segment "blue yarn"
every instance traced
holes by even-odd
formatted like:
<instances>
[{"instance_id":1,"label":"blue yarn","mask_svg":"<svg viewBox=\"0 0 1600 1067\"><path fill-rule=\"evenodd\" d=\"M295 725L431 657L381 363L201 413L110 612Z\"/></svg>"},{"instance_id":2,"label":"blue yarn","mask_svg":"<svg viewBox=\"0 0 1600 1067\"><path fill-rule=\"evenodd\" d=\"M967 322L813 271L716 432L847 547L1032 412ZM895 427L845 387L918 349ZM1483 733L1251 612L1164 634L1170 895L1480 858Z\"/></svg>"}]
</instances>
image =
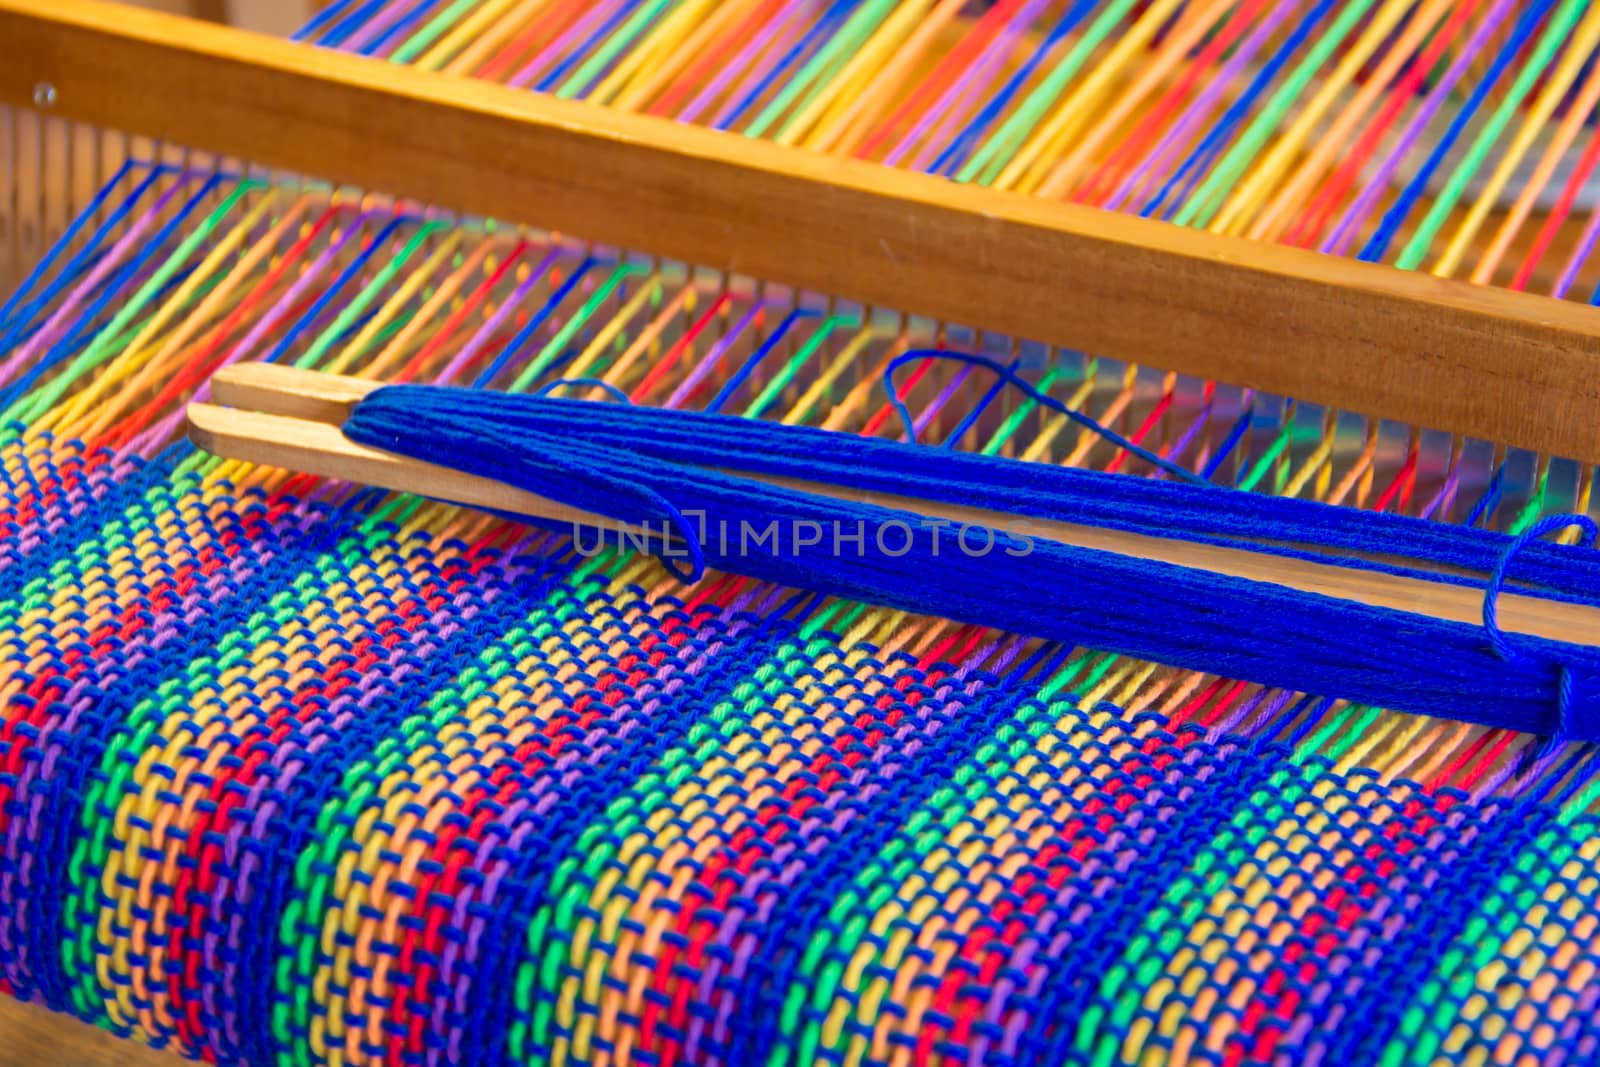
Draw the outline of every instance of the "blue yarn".
<instances>
[{"instance_id":1,"label":"blue yarn","mask_svg":"<svg viewBox=\"0 0 1600 1067\"><path fill-rule=\"evenodd\" d=\"M1509 568L1516 556L1527 549L1529 545L1552 532L1573 527L1581 529L1587 537L1587 548L1593 549L1600 538L1600 529L1592 519L1581 515L1555 515L1541 519L1515 538L1507 547L1485 590L1482 614L1484 628L1496 653L1504 660L1512 659L1515 653L1509 640L1499 628L1497 618L1497 601L1508 575Z\"/></svg>"},{"instance_id":2,"label":"blue yarn","mask_svg":"<svg viewBox=\"0 0 1600 1067\"><path fill-rule=\"evenodd\" d=\"M820 317L820 312L807 309L795 309L788 313L778 326L727 380L706 407L708 411L716 412L735 395L766 357L771 353L800 319Z\"/></svg>"},{"instance_id":3,"label":"blue yarn","mask_svg":"<svg viewBox=\"0 0 1600 1067\"><path fill-rule=\"evenodd\" d=\"M1165 472L1187 482L1205 484L1204 479L1140 446L1093 419L1071 408L1040 390L1011 368L991 358L975 354L929 349L907 351L889 363L883 373L884 386L890 402L905 427L908 440L915 445L917 438L915 422L894 381L894 373L907 363L933 359L979 366L991 371L1005 383L1017 387L1036 403L1061 414L1113 444Z\"/></svg>"},{"instance_id":4,"label":"blue yarn","mask_svg":"<svg viewBox=\"0 0 1600 1067\"><path fill-rule=\"evenodd\" d=\"M1600 650L1523 635L1502 649L1497 627L1447 622L1257 582L990 530L985 552L974 553L969 526L927 526L915 512L818 496L740 476L759 474L1204 542L1479 586L1490 604L1508 580L1535 586L1551 597L1588 603L1600 600L1600 558L1591 551L1481 530L1183 483L1106 475L710 414L457 390L446 387L398 386L377 390L356 407L345 430L354 440L504 482L605 518L654 531L650 545L676 575L693 580L708 565L796 587L1073 643L1288 689L1572 739L1600 739ZM789 523L795 544L732 545L725 530L768 530L769 522ZM913 533L899 551L882 534L892 525ZM807 552L832 524L835 550ZM1550 520L1534 530L1548 530L1588 520ZM800 544L801 526L816 527L818 539ZM841 542L839 530L876 532ZM710 534L705 518L716 517L723 533ZM1465 572L1438 578L1437 565Z\"/></svg>"},{"instance_id":5,"label":"blue yarn","mask_svg":"<svg viewBox=\"0 0 1600 1067\"><path fill-rule=\"evenodd\" d=\"M540 396L549 396L560 390L571 388L597 388L603 390L614 399L624 404L631 404L632 400L626 393L614 385L597 378L587 377L555 379L542 387L533 395Z\"/></svg>"},{"instance_id":6,"label":"blue yarn","mask_svg":"<svg viewBox=\"0 0 1600 1067\"><path fill-rule=\"evenodd\" d=\"M1493 623L1492 602L1508 580L1557 600L1600 604L1600 553L1477 529L1181 482L1101 474L722 415L424 386L379 388L356 406L344 430L359 442L499 481L651 534L645 546L687 581L711 566L775 583L1099 649L1290 690L1535 733L1600 740L1600 650L1521 634L1506 646ZM927 522L917 512L833 498L749 478L764 475L1051 521L1064 521L1424 578L1483 590L1491 611L1485 626L1446 621L1233 577L1032 538L1021 525L1005 531ZM1548 530L1588 519L1558 519L1534 528Z\"/></svg>"},{"instance_id":7,"label":"blue yarn","mask_svg":"<svg viewBox=\"0 0 1600 1067\"><path fill-rule=\"evenodd\" d=\"M1501 564L1511 537L1484 530L1468 530L1395 514L1377 515L1313 502L1232 492L1217 498L1220 487L1180 485L972 455L802 428L784 428L731 416L643 408L627 412L612 404L582 403L582 419L572 416L573 401L530 402L530 398L485 392L473 411L508 430L583 436L585 444L627 452L635 461L703 465L831 483L959 505L989 507L1017 514L1267 553L1325 562L1327 553L1300 548L1307 543L1352 554L1344 566L1480 588ZM1559 588L1565 580L1589 591L1600 585L1600 556L1572 558L1570 550L1531 542L1516 555L1508 579L1542 587L1551 598L1600 603L1593 595ZM460 403L458 391L445 387L436 403L441 410ZM1470 574L1440 574L1418 561Z\"/></svg>"}]
</instances>

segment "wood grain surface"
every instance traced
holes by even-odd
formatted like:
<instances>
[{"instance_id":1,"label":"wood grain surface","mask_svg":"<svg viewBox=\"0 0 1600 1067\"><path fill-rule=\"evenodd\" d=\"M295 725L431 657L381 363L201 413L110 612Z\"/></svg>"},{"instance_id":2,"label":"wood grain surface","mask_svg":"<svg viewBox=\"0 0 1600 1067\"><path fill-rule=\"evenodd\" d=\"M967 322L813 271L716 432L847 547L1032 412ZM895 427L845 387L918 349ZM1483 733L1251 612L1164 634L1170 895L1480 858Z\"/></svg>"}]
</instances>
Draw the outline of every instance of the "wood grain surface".
<instances>
[{"instance_id":1,"label":"wood grain surface","mask_svg":"<svg viewBox=\"0 0 1600 1067\"><path fill-rule=\"evenodd\" d=\"M73 1018L0 996L0 1067L179 1067L186 1062L175 1054L157 1051L117 1038L111 1034Z\"/></svg>"}]
</instances>

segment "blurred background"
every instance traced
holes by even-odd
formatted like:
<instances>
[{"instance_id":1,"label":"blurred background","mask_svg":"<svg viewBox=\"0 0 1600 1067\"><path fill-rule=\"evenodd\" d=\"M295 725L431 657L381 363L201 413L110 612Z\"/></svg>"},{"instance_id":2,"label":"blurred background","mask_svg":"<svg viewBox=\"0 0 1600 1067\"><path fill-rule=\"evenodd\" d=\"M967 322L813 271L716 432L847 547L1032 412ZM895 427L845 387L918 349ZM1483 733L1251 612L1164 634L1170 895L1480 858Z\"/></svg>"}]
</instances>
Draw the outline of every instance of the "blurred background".
<instances>
[{"instance_id":1,"label":"blurred background","mask_svg":"<svg viewBox=\"0 0 1600 1067\"><path fill-rule=\"evenodd\" d=\"M319 6L318 0L131 0L133 5L203 18L261 32L285 36L304 24Z\"/></svg>"}]
</instances>

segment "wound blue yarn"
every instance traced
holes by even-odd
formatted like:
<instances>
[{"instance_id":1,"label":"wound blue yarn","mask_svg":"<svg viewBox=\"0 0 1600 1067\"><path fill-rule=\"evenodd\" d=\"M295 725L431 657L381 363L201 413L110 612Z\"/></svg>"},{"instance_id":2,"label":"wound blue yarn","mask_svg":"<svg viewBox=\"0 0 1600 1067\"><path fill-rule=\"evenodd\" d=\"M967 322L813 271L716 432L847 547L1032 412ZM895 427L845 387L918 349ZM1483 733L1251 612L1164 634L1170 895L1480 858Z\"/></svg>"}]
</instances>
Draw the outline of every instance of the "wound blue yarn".
<instances>
[{"instance_id":1,"label":"wound blue yarn","mask_svg":"<svg viewBox=\"0 0 1600 1067\"><path fill-rule=\"evenodd\" d=\"M1497 603L1512 564L1518 555L1550 533L1575 527L1583 531L1586 548L1592 551L1600 539L1600 526L1586 515L1551 515L1538 521L1509 543L1485 591L1483 610L1483 624L1495 653L1504 661L1523 654L1517 646L1524 640L1520 635L1516 644L1499 628L1497 616ZM1554 736L1559 739L1596 739L1596 721L1600 719L1600 674L1590 664L1562 663L1558 665L1557 686L1558 720Z\"/></svg>"},{"instance_id":2,"label":"wound blue yarn","mask_svg":"<svg viewBox=\"0 0 1600 1067\"><path fill-rule=\"evenodd\" d=\"M1493 601L1508 582L1555 600L1600 605L1600 552L1538 540L1545 533L1576 523L1593 539L1594 524L1578 516L1545 520L1522 537L1181 481L1111 475L723 415L431 386L393 386L378 389L356 405L344 429L353 440L511 485L608 520L653 531L647 548L687 581L711 567L782 585L1039 637L1295 691L1567 739L1600 740L1600 649L1519 634L1507 641L1494 622ZM1062 521L1405 575L1482 590L1489 608L1484 626L1449 621L1042 539L1028 520ZM915 512L826 496L753 478L765 476L1008 514L1004 530L942 523ZM741 539L745 528L778 533L771 541ZM595 541L575 530L579 552Z\"/></svg>"}]
</instances>

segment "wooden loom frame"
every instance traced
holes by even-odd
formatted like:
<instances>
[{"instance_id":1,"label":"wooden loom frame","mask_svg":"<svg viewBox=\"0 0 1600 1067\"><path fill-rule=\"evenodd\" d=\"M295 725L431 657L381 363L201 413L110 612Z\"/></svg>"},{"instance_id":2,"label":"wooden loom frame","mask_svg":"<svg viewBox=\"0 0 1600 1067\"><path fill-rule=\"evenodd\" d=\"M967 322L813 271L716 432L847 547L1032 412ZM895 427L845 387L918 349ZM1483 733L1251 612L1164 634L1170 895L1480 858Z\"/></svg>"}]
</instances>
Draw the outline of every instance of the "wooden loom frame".
<instances>
[{"instance_id":1,"label":"wooden loom frame","mask_svg":"<svg viewBox=\"0 0 1600 1067\"><path fill-rule=\"evenodd\" d=\"M1600 458L1600 311L1547 297L1487 287L1005 192L501 86L428 72L99 0L0 0L0 104L28 107L49 98L51 114L486 216L511 220L681 261L1390 419L1593 463Z\"/></svg>"}]
</instances>

